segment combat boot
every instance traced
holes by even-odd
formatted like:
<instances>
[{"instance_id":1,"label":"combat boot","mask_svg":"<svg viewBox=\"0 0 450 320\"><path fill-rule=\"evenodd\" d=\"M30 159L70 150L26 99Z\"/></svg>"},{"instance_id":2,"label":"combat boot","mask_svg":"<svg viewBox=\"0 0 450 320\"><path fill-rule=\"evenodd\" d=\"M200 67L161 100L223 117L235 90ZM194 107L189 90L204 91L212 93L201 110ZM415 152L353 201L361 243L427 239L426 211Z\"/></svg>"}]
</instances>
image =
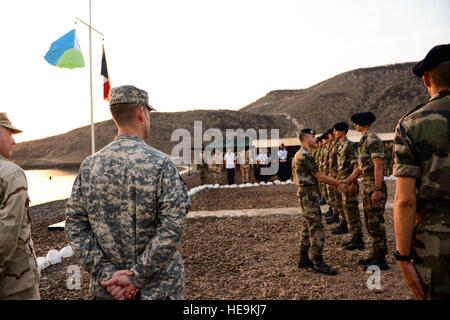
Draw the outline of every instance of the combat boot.
<instances>
[{"instance_id":1,"label":"combat boot","mask_svg":"<svg viewBox=\"0 0 450 320\"><path fill-rule=\"evenodd\" d=\"M345 245L345 249L351 251L356 249L360 250L365 248L364 242L361 235L357 235L357 236L351 238L351 241Z\"/></svg>"},{"instance_id":2,"label":"combat boot","mask_svg":"<svg viewBox=\"0 0 450 320\"><path fill-rule=\"evenodd\" d=\"M376 257L368 263L364 265L364 269L367 270L370 266L374 265L378 266L381 270L388 270L389 268L389 267L385 258L385 255L377 254L376 253Z\"/></svg>"},{"instance_id":3,"label":"combat boot","mask_svg":"<svg viewBox=\"0 0 450 320\"><path fill-rule=\"evenodd\" d=\"M337 273L337 271L326 264L325 263L322 258L318 259L315 259L314 262L314 269L316 272L323 273L327 275L336 275Z\"/></svg>"},{"instance_id":4,"label":"combat boot","mask_svg":"<svg viewBox=\"0 0 450 320\"><path fill-rule=\"evenodd\" d=\"M314 264L312 260L308 258L308 254L307 252L305 253L300 253L300 257L298 263L298 267L301 268L308 268L306 267L314 268Z\"/></svg>"},{"instance_id":5,"label":"combat boot","mask_svg":"<svg viewBox=\"0 0 450 320\"><path fill-rule=\"evenodd\" d=\"M331 224L339 222L339 218L338 215L333 215L331 218L327 219L326 220L326 224Z\"/></svg>"},{"instance_id":6,"label":"combat boot","mask_svg":"<svg viewBox=\"0 0 450 320\"><path fill-rule=\"evenodd\" d=\"M338 227L331 229L331 231L332 233L337 235L339 234L343 234L348 233L347 223L348 222L344 220Z\"/></svg>"},{"instance_id":7,"label":"combat boot","mask_svg":"<svg viewBox=\"0 0 450 320\"><path fill-rule=\"evenodd\" d=\"M367 258L358 260L358 262L359 264L364 266L370 263L371 261L376 259L377 258L377 254L374 252L372 252Z\"/></svg>"}]
</instances>

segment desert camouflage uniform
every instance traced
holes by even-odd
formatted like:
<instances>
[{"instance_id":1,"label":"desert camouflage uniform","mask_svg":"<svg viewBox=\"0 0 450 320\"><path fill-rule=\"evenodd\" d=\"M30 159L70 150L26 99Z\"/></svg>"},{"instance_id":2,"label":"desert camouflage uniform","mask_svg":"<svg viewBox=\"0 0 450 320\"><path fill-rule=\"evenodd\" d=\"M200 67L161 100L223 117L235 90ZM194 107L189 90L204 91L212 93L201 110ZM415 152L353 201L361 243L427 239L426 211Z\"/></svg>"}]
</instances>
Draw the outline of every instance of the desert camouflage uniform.
<instances>
[{"instance_id":1,"label":"desert camouflage uniform","mask_svg":"<svg viewBox=\"0 0 450 320\"><path fill-rule=\"evenodd\" d=\"M127 269L135 273L130 278L131 282L140 289L140 299L181 299L185 281L184 267L178 249L185 227L187 214L191 205L186 187L173 162L169 157L148 145L139 136L121 135L106 147L84 160L74 183L71 196L67 204L66 211L67 218L65 227L66 237L81 264L91 275L91 293L98 299L112 299L101 283L111 278L115 271Z\"/></svg>"},{"instance_id":2,"label":"desert camouflage uniform","mask_svg":"<svg viewBox=\"0 0 450 320\"><path fill-rule=\"evenodd\" d=\"M322 258L322 252L325 236L322 222L317 181L313 174L319 171L311 153L306 148L302 147L295 155L292 161L292 173L294 181L298 188L299 204L302 210L302 227L300 243L300 252L307 252L311 247L312 259L319 262Z\"/></svg>"},{"instance_id":3,"label":"desert camouflage uniform","mask_svg":"<svg viewBox=\"0 0 450 320\"><path fill-rule=\"evenodd\" d=\"M427 297L433 299L450 299L450 146L449 142L450 138L450 91L447 90L434 95L427 104L419 106L402 118L397 125L395 135L395 146L394 175L398 177L412 177L416 179L417 193L417 215L412 244L413 263Z\"/></svg>"},{"instance_id":4,"label":"desert camouflage uniform","mask_svg":"<svg viewBox=\"0 0 450 320\"><path fill-rule=\"evenodd\" d=\"M241 154L240 157L239 161L241 174L242 183L248 183L249 181L250 162L249 157L248 151L244 153L246 154Z\"/></svg>"},{"instance_id":5,"label":"desert camouflage uniform","mask_svg":"<svg viewBox=\"0 0 450 320\"><path fill-rule=\"evenodd\" d=\"M341 143L337 151L338 169L338 180L343 180L347 178L352 174L354 165L358 163L358 154L356 144L351 141L346 137ZM342 204L349 227L351 233L353 237L362 236L362 224L358 204L358 188L355 195L353 195L349 192L342 193L342 198L343 202ZM359 182L355 181L357 187Z\"/></svg>"},{"instance_id":6,"label":"desert camouflage uniform","mask_svg":"<svg viewBox=\"0 0 450 320\"><path fill-rule=\"evenodd\" d=\"M371 197L375 189L374 164L372 159L377 158L384 159L384 148L382 140L374 133L368 130L361 138L358 144L358 167L361 172L361 181L363 192L363 202L365 222L366 228L373 242L373 248L376 253L382 256L386 256L387 250L384 212L387 199L387 189L384 180L382 183L382 187L380 203L378 207L374 207L372 203Z\"/></svg>"},{"instance_id":7,"label":"desert camouflage uniform","mask_svg":"<svg viewBox=\"0 0 450 320\"><path fill-rule=\"evenodd\" d=\"M214 155L213 158L212 171L213 169L214 180L215 184L221 184L222 182L223 162L223 160L221 155L220 153Z\"/></svg>"},{"instance_id":8,"label":"desert camouflage uniform","mask_svg":"<svg viewBox=\"0 0 450 320\"><path fill-rule=\"evenodd\" d=\"M329 196L330 202L334 215L339 215L340 220L341 222L345 219L345 215L342 209L342 200L341 193L335 191L331 185L327 185L327 189ZM327 175L336 179L337 175L337 150L340 144L340 141L335 141L329 144L331 145L328 154L328 170Z\"/></svg>"},{"instance_id":9,"label":"desert camouflage uniform","mask_svg":"<svg viewBox=\"0 0 450 320\"><path fill-rule=\"evenodd\" d=\"M22 169L4 157L0 155L0 182L1 186L0 193L0 299L40 299L38 284L40 279L40 272L37 265L33 242L31 238L31 220L29 214L29 208L28 187L26 177Z\"/></svg>"}]
</instances>

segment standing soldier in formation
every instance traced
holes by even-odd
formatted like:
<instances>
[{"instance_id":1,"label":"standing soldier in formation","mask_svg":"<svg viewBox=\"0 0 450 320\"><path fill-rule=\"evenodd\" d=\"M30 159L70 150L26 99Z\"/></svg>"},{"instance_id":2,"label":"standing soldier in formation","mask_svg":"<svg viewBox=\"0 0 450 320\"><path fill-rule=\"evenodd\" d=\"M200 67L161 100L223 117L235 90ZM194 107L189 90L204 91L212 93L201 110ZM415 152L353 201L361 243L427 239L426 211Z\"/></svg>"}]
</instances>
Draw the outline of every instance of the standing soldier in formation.
<instances>
[{"instance_id":1,"label":"standing soldier in formation","mask_svg":"<svg viewBox=\"0 0 450 320\"><path fill-rule=\"evenodd\" d=\"M303 129L300 133L299 137L302 148L296 153L292 162L292 172L295 183L298 188L299 203L302 210L302 227L300 245L300 258L298 264L300 268L310 267L319 272L329 275L336 275L337 271L331 268L323 262L322 251L325 239L325 235L322 223L322 217L320 207L319 198L318 181L334 186L340 191L344 191L344 186L334 179L320 173L316 164L312 156L311 151L316 145L314 136L315 132L310 129ZM312 256L312 262L309 258L309 250L311 250Z\"/></svg>"},{"instance_id":2,"label":"standing soldier in formation","mask_svg":"<svg viewBox=\"0 0 450 320\"><path fill-rule=\"evenodd\" d=\"M134 298L158 300L175 299L182 299L185 282L185 273L182 259L178 251L186 223L186 217L191 205L187 189L172 160L168 156L146 144L144 140L150 136L150 112L153 108L149 105L147 92L132 86L122 86L110 90L110 108L114 122L118 128L118 136L107 146L84 160L74 183L71 196L67 203L65 233L68 241L79 261L91 277L91 293L98 299L129 299Z\"/></svg>"},{"instance_id":3,"label":"standing soldier in formation","mask_svg":"<svg viewBox=\"0 0 450 320\"><path fill-rule=\"evenodd\" d=\"M384 149L382 140L374 133L369 130L370 126L376 119L375 115L370 112L363 112L352 115L351 120L354 122L356 130L362 134L362 136L358 144L358 168L347 178L341 181L350 186L361 174L361 180L363 192L363 201L365 222L367 230L373 242L373 251L368 258L359 260L359 264L363 265L365 269L372 265L378 265L380 269L384 270L389 269L385 257L387 252L386 233L384 223L385 221L384 216L385 206L387 199L387 190L386 185L383 179L383 169Z\"/></svg>"},{"instance_id":4,"label":"standing soldier in formation","mask_svg":"<svg viewBox=\"0 0 450 320\"><path fill-rule=\"evenodd\" d=\"M36 261L34 246L31 236L31 222L29 212L29 201L27 180L24 171L10 160L15 142L12 135L23 132L12 125L6 113L0 113L0 226L0 300L40 300L39 286L40 274Z\"/></svg>"},{"instance_id":5,"label":"standing soldier in formation","mask_svg":"<svg viewBox=\"0 0 450 320\"><path fill-rule=\"evenodd\" d=\"M357 181L354 181L348 191L342 193L342 207L344 211L346 220L348 224L351 234L351 240L343 244L346 250L364 249L362 226L358 205L358 185ZM349 126L346 122L339 122L334 125L335 136L341 142L337 152L338 158L338 180L344 180L349 177L354 170L357 169L358 161L358 154L356 144L352 142L347 138L347 134Z\"/></svg>"},{"instance_id":6,"label":"standing soldier in formation","mask_svg":"<svg viewBox=\"0 0 450 320\"><path fill-rule=\"evenodd\" d=\"M394 173L396 177L396 191L394 205L394 221L396 241L396 250L395 255L404 277L416 299L441 299L450 300L450 107L450 44L433 47L425 58L413 68L414 73L423 79L424 84L431 98L426 104L420 105L404 116L397 125L395 132L395 146Z\"/></svg>"},{"instance_id":7,"label":"standing soldier in formation","mask_svg":"<svg viewBox=\"0 0 450 320\"><path fill-rule=\"evenodd\" d=\"M392 142L385 142L384 145L385 149L384 150L384 167L383 165L384 172L384 176L388 177L392 175L393 157L393 149Z\"/></svg>"},{"instance_id":8,"label":"standing soldier in formation","mask_svg":"<svg viewBox=\"0 0 450 320\"><path fill-rule=\"evenodd\" d=\"M249 155L249 151L245 149L240 154L239 162L241 174L241 182L242 184L249 183L250 162Z\"/></svg>"},{"instance_id":9,"label":"standing soldier in formation","mask_svg":"<svg viewBox=\"0 0 450 320\"><path fill-rule=\"evenodd\" d=\"M212 167L214 178L214 183L217 184L221 184L222 182L223 161L222 153L219 149L215 149L215 153L212 160Z\"/></svg>"},{"instance_id":10,"label":"standing soldier in formation","mask_svg":"<svg viewBox=\"0 0 450 320\"><path fill-rule=\"evenodd\" d=\"M333 155L338 142L336 140L333 133L333 129L328 129L327 134L329 141L329 146L326 153L325 162L325 174L329 176L335 175L335 171L336 171L335 167L330 166L335 163L333 159ZM336 193L332 186L327 185L327 191L329 200L329 204L333 213L333 215L328 219L326 219L326 223L329 224L335 223L340 221L339 218L339 212L337 204Z\"/></svg>"},{"instance_id":11,"label":"standing soldier in formation","mask_svg":"<svg viewBox=\"0 0 450 320\"><path fill-rule=\"evenodd\" d=\"M319 155L319 171L324 175L328 174L327 173L327 165L329 142L328 136L326 132L321 136L322 138L322 144L321 151ZM328 206L328 211L323 215L326 217L332 217L333 215L332 207L329 199L327 185L323 183L319 183L320 190L322 194L323 198Z\"/></svg>"},{"instance_id":12,"label":"standing soldier in formation","mask_svg":"<svg viewBox=\"0 0 450 320\"><path fill-rule=\"evenodd\" d=\"M208 165L205 161L204 156L204 150L202 150L202 152L200 155L201 159L201 163L199 164L197 164L197 169L199 173L200 181L201 185L205 185L206 184L208 169Z\"/></svg>"}]
</instances>

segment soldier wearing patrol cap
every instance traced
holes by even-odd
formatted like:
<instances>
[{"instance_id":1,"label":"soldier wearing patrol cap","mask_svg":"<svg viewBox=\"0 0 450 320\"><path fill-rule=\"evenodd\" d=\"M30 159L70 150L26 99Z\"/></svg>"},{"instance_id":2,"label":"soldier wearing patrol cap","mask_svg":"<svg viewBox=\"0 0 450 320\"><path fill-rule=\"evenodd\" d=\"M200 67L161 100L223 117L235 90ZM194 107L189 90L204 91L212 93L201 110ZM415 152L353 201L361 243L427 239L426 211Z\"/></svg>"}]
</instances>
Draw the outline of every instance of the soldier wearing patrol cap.
<instances>
[{"instance_id":1,"label":"soldier wearing patrol cap","mask_svg":"<svg viewBox=\"0 0 450 320\"><path fill-rule=\"evenodd\" d=\"M84 160L74 183L71 196L66 206L66 237L81 264L91 275L91 293L98 299L182 299L185 282L184 266L178 249L185 227L187 214L191 205L186 187L173 162L168 156L146 144L144 140L150 136L150 110L154 110L149 103L147 92L132 86L122 86L110 89L110 108L114 122L118 128L118 135L112 143Z\"/></svg>"},{"instance_id":2,"label":"soldier wearing patrol cap","mask_svg":"<svg viewBox=\"0 0 450 320\"><path fill-rule=\"evenodd\" d=\"M371 124L377 119L372 112L363 112L354 114L351 118L357 131L363 134L357 146L358 152L358 167L354 169L351 175L341 182L351 185L361 174L361 181L363 192L363 202L365 223L368 233L372 240L372 244L373 252L365 259L359 260L359 264L363 265L365 269L372 265L377 265L380 269L385 270L389 268L385 258L387 251L387 246L386 233L384 224L385 220L384 218L385 206L387 199L387 190L386 185L383 179L383 170L384 148L382 140L374 133L370 129Z\"/></svg>"},{"instance_id":3,"label":"soldier wearing patrol cap","mask_svg":"<svg viewBox=\"0 0 450 320\"><path fill-rule=\"evenodd\" d=\"M29 203L27 179L23 170L9 160L12 155L12 150L15 145L13 135L22 131L13 126L6 113L0 113L0 211L0 300L40 300L39 287L40 273L36 261L34 246L31 237L31 223L29 213Z\"/></svg>"},{"instance_id":4,"label":"soldier wearing patrol cap","mask_svg":"<svg viewBox=\"0 0 450 320\"><path fill-rule=\"evenodd\" d=\"M318 182L322 182L336 187L340 191L344 191L344 186L334 179L324 175L319 172L317 165L312 156L311 151L316 145L314 136L315 132L310 129L303 129L300 133L299 138L302 147L295 155L292 161L292 173L294 181L298 188L297 195L299 199L299 204L302 210L302 227L300 243L300 256L298 264L300 268L310 267L319 272L329 275L336 275L337 271L327 265L323 260L322 253L325 237L319 200ZM312 260L309 259L309 250L312 254Z\"/></svg>"},{"instance_id":5,"label":"soldier wearing patrol cap","mask_svg":"<svg viewBox=\"0 0 450 320\"><path fill-rule=\"evenodd\" d=\"M426 104L420 105L400 119L395 130L394 161L393 173L396 177L396 192L394 204L394 221L396 240L396 249L395 256L405 279L416 299L450 299L450 132L450 43L432 48L423 60L413 68L413 72L422 79L431 98Z\"/></svg>"}]
</instances>

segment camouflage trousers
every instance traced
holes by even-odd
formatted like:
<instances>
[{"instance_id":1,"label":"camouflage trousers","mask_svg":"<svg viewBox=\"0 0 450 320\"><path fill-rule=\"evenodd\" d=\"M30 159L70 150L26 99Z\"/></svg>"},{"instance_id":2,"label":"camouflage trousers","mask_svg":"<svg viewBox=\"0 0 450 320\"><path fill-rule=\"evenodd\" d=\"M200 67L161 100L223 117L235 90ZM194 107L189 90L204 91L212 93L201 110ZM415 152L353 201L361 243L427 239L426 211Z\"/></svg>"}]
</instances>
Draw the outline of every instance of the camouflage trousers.
<instances>
[{"instance_id":1,"label":"camouflage trousers","mask_svg":"<svg viewBox=\"0 0 450 320\"><path fill-rule=\"evenodd\" d=\"M242 165L240 166L241 176L241 183L248 183L249 181L249 176L250 166Z\"/></svg>"},{"instance_id":2,"label":"camouflage trousers","mask_svg":"<svg viewBox=\"0 0 450 320\"><path fill-rule=\"evenodd\" d=\"M359 186L354 196L349 192L342 193L343 204L343 208L345 215L352 237L362 236L362 223L358 206L358 200Z\"/></svg>"},{"instance_id":3,"label":"camouflage trousers","mask_svg":"<svg viewBox=\"0 0 450 320\"><path fill-rule=\"evenodd\" d=\"M334 189L329 185L326 185L326 188L328 197L329 205L332 209L334 215L338 215L339 214L338 205L336 201L336 193Z\"/></svg>"},{"instance_id":4,"label":"camouflage trousers","mask_svg":"<svg viewBox=\"0 0 450 320\"><path fill-rule=\"evenodd\" d=\"M222 180L222 166L220 165L213 165L213 170L214 180L215 184L221 184Z\"/></svg>"},{"instance_id":5,"label":"camouflage trousers","mask_svg":"<svg viewBox=\"0 0 450 320\"><path fill-rule=\"evenodd\" d=\"M20 292L14 294L9 296L1 297L0 300L41 300L39 289L39 286L36 284L35 286Z\"/></svg>"},{"instance_id":6,"label":"camouflage trousers","mask_svg":"<svg viewBox=\"0 0 450 320\"><path fill-rule=\"evenodd\" d=\"M435 213L417 214L417 222L414 231L412 245L413 263L427 299L441 299L450 300L450 202L445 213Z\"/></svg>"},{"instance_id":7,"label":"camouflage trousers","mask_svg":"<svg viewBox=\"0 0 450 320\"><path fill-rule=\"evenodd\" d=\"M299 195L299 204L302 210L302 225L300 241L300 252L306 252L311 251L312 260L320 260L322 256L322 252L324 244L325 236L324 229L322 223L322 216L320 208L319 195L318 190L316 185L312 186L308 186L299 188L298 197Z\"/></svg>"},{"instance_id":8,"label":"camouflage trousers","mask_svg":"<svg viewBox=\"0 0 450 320\"><path fill-rule=\"evenodd\" d=\"M372 202L371 197L374 191L374 183L373 181L364 185L363 181L363 201L365 224L368 233L372 240L372 246L375 252L379 254L384 256L387 252L387 248L384 213L385 211L385 206L387 199L387 190L385 182L382 183L381 199L378 207L374 207Z\"/></svg>"}]
</instances>

